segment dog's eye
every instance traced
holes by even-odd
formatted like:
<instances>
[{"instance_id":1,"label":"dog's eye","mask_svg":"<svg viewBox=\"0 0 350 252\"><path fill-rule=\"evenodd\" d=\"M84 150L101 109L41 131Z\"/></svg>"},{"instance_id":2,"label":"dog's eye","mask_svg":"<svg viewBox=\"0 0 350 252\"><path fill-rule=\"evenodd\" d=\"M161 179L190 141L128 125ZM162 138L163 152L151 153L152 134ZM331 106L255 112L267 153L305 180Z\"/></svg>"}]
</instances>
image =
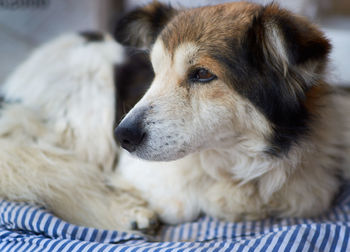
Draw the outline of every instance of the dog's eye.
<instances>
[{"instance_id":1,"label":"dog's eye","mask_svg":"<svg viewBox=\"0 0 350 252\"><path fill-rule=\"evenodd\" d=\"M217 77L208 70L204 68L199 68L192 72L192 74L190 76L190 80L193 82L197 82L206 83L211 81L217 78Z\"/></svg>"}]
</instances>

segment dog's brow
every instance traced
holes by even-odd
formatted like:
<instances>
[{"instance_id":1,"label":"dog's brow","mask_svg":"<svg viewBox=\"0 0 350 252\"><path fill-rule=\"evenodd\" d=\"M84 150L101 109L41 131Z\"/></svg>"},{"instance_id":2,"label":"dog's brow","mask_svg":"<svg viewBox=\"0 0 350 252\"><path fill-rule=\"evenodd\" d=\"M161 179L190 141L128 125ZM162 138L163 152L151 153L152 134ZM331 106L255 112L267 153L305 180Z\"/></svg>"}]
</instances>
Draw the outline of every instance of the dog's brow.
<instances>
[{"instance_id":1,"label":"dog's brow","mask_svg":"<svg viewBox=\"0 0 350 252\"><path fill-rule=\"evenodd\" d=\"M159 69L163 69L167 67L170 67L171 63L171 56L165 48L162 41L161 40L157 40L152 49L151 54L151 62L152 62L155 73L159 73Z\"/></svg>"},{"instance_id":2,"label":"dog's brow","mask_svg":"<svg viewBox=\"0 0 350 252\"><path fill-rule=\"evenodd\" d=\"M181 76L185 75L188 67L191 62L194 58L198 50L198 47L193 43L182 43L176 50L174 54L174 66L177 73Z\"/></svg>"}]
</instances>

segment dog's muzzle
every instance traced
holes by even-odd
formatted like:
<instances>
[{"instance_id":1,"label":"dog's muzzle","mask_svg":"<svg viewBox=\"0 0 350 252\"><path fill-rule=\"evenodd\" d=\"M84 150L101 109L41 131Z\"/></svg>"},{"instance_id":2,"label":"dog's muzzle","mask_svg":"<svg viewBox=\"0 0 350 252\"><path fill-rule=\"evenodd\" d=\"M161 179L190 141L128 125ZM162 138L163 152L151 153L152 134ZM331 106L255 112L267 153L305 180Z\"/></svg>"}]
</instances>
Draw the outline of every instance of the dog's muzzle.
<instances>
[{"instance_id":1,"label":"dog's muzzle","mask_svg":"<svg viewBox=\"0 0 350 252\"><path fill-rule=\"evenodd\" d=\"M142 111L136 112L135 110L135 112L125 118L116 128L114 132L115 137L118 142L120 143L123 148L130 152L134 152L138 146L142 143L146 136L146 132L145 131L142 123L143 119L144 111Z\"/></svg>"}]
</instances>

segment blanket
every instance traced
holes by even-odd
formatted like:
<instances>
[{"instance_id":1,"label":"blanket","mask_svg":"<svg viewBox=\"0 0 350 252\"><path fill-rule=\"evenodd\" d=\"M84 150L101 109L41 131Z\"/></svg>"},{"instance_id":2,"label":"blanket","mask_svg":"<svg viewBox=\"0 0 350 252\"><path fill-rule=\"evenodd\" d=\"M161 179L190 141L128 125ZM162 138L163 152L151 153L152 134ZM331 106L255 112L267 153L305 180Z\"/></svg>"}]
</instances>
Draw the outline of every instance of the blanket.
<instances>
[{"instance_id":1,"label":"blanket","mask_svg":"<svg viewBox=\"0 0 350 252\"><path fill-rule=\"evenodd\" d=\"M135 233L121 232L114 230L101 230L73 225L56 217L41 207L29 205L24 203L0 200L0 251L87 251L91 252L100 251L205 251L350 251L350 182L344 185L331 210L323 215L316 218L290 218L278 219L272 218L259 221L247 221L234 223L226 222L204 216L193 222L172 226L163 226L157 235L153 237Z\"/></svg>"}]
</instances>

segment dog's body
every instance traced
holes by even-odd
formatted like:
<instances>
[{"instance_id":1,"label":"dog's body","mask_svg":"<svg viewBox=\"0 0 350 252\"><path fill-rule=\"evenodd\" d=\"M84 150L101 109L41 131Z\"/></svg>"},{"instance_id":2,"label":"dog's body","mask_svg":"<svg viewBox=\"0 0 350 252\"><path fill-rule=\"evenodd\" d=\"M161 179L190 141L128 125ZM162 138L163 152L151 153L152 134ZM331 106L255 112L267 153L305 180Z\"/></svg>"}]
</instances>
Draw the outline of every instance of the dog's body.
<instances>
[{"instance_id":1,"label":"dog's body","mask_svg":"<svg viewBox=\"0 0 350 252\"><path fill-rule=\"evenodd\" d=\"M5 199L23 201L42 205L60 217L75 224L100 228L127 230L148 228L154 224L154 213L146 208L146 203L131 192L125 192L117 188L109 188L106 182L113 168L117 154L117 147L113 139L113 130L115 102L113 65L123 62L123 48L107 36L95 33L83 33L63 36L37 49L8 79L0 88L4 101L1 108L0 125L0 197Z\"/></svg>"},{"instance_id":2,"label":"dog's body","mask_svg":"<svg viewBox=\"0 0 350 252\"><path fill-rule=\"evenodd\" d=\"M288 216L303 217L316 216L329 208L341 184L340 177L349 165L349 121L350 103L346 95L333 89L325 81L327 56L331 46L319 30L302 18L294 15L272 4L265 7L243 2L180 11L155 3L130 13L120 21L116 31L117 40L128 45L151 48L151 57L155 78L149 90L117 127L116 135L122 146L133 154L122 154L117 177L125 178L140 191L164 222L171 223L193 220L201 212L228 220L255 219L267 216ZM156 162L137 160L133 156L152 161Z\"/></svg>"},{"instance_id":3,"label":"dog's body","mask_svg":"<svg viewBox=\"0 0 350 252\"><path fill-rule=\"evenodd\" d=\"M181 11L155 3L131 14L121 21L116 37L124 43L139 46L152 46L151 57L155 75L152 86L116 129L116 135L123 147L139 157L157 162L144 161L134 157L125 151L121 151L117 172L112 172L118 151L112 137L114 118L115 95L112 66L122 61L122 48L105 36L89 34L68 36L48 44L37 51L6 81L1 92L4 97L0 120L0 175L0 197L42 204L64 219L79 224L97 227L127 229L152 227L154 211L167 223L176 223L195 219L201 212L228 220L263 218L268 215L279 216L314 216L326 210L330 205L341 184L339 177L348 165L349 119L350 103L346 95L335 91L325 81L324 76L329 43L317 29L305 21L273 5L262 7L254 4L238 3ZM151 208L137 196L138 190L148 202ZM129 32L140 28L143 32L135 35Z\"/></svg>"}]
</instances>

